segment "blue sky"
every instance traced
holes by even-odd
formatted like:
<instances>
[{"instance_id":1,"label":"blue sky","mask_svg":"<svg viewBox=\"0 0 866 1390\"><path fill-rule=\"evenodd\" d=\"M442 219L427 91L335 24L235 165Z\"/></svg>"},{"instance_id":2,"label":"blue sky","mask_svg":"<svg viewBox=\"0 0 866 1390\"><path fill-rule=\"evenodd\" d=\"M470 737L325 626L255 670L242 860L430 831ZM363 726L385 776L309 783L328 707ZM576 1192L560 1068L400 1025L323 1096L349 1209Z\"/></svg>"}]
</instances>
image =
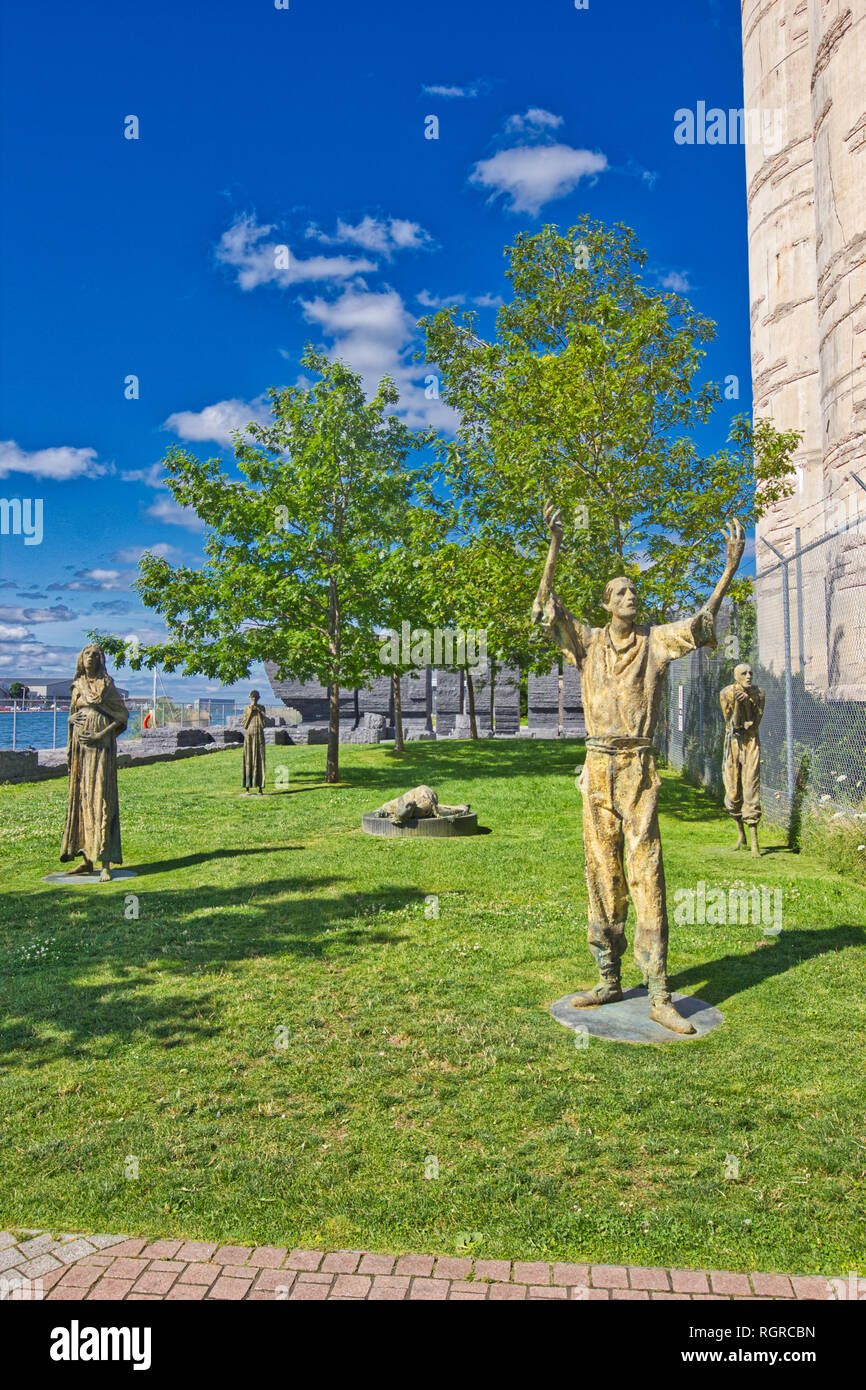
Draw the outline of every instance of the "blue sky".
<instances>
[{"instance_id":1,"label":"blue sky","mask_svg":"<svg viewBox=\"0 0 866 1390\"><path fill-rule=\"evenodd\" d=\"M650 255L650 280L682 291L720 326L706 375L739 378L740 397L719 414L719 445L731 414L750 409L744 150L739 146L677 145L673 139L676 109L742 105L740 8L735 0L593 0L579 11L571 0L440 0L430 5L293 0L281 11L269 0L71 5L6 0L0 79L3 157L0 245L0 498L43 499L43 543L0 535L0 676L69 673L87 629L99 627L149 640L162 630L128 587L144 547L190 563L200 555L201 534L162 485L158 461L173 442L213 454L228 446L230 429L256 415L268 386L296 382L305 341L346 357L371 383L386 371L397 378L409 422L448 423L441 404L425 401L415 322L432 304L456 296L479 312L480 332L493 334L496 302L505 292L502 249L520 231L574 223L581 214L632 225ZM166 687L188 696L217 692L212 682L170 677ZM146 693L150 676L120 673L121 684ZM289 246L290 269L275 270L273 246ZM425 139L425 119L438 116L439 139ZM126 117L138 117L138 140L124 138ZM139 399L124 397L129 375L139 378Z\"/></svg>"}]
</instances>

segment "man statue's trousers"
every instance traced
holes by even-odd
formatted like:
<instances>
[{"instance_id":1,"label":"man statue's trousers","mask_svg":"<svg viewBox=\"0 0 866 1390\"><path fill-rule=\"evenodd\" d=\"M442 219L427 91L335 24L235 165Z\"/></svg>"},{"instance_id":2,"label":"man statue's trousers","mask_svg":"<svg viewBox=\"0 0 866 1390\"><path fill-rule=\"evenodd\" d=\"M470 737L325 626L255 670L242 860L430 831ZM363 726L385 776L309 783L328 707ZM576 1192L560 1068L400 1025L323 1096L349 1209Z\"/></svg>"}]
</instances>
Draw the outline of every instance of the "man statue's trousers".
<instances>
[{"instance_id":1,"label":"man statue's trousers","mask_svg":"<svg viewBox=\"0 0 866 1390\"><path fill-rule=\"evenodd\" d=\"M723 755L723 779L725 790L725 804L727 811L747 825L757 825L761 819L760 782L761 748L757 729L739 731L729 731L725 740Z\"/></svg>"},{"instance_id":2,"label":"man statue's trousers","mask_svg":"<svg viewBox=\"0 0 866 1390\"><path fill-rule=\"evenodd\" d=\"M588 943L601 971L616 969L627 945L625 929L630 891L637 916L633 955L652 996L665 991L668 930L664 872L657 811L658 794L661 784L649 740L611 740L608 752L589 746L579 781L583 804L583 829L589 904Z\"/></svg>"}]
</instances>

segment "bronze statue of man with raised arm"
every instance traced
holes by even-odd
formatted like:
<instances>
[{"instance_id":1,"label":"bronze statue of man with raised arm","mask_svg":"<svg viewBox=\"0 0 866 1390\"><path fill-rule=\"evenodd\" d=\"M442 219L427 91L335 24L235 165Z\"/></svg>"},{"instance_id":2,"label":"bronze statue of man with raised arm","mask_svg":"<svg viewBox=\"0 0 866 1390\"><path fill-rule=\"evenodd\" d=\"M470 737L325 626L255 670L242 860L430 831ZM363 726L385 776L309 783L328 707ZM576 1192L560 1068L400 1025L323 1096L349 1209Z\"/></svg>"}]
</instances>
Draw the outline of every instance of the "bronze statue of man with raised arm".
<instances>
[{"instance_id":1,"label":"bronze statue of man with raised arm","mask_svg":"<svg viewBox=\"0 0 866 1390\"><path fill-rule=\"evenodd\" d=\"M589 909L588 942L599 969L599 984L571 1000L573 1007L594 1007L622 999L620 960L627 946L625 928L630 890L636 913L634 956L649 991L651 1019L674 1032L691 1035L696 1029L680 1015L672 1002L667 979L668 926L663 864L657 810L660 781L656 771L652 739L662 675L670 661L703 645L715 646L714 619L744 552L745 534L736 517L725 526L726 565L712 596L698 613L683 620L655 626L636 626L637 588L627 576L611 579L604 588L602 605L611 616L608 625L597 629L579 622L562 604L552 586L563 533L560 511L548 503L543 514L552 538L532 617L580 671L586 730L586 758L580 778Z\"/></svg>"}]
</instances>

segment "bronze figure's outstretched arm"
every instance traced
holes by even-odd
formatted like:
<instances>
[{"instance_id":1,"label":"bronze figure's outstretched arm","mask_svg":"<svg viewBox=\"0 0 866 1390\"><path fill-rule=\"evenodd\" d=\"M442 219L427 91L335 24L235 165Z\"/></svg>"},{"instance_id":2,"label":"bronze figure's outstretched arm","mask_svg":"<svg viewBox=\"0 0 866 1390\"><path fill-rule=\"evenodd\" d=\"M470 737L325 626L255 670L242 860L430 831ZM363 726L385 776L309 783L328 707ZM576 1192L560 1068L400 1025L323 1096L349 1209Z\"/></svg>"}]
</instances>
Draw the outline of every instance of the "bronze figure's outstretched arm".
<instances>
[{"instance_id":1,"label":"bronze figure's outstretched arm","mask_svg":"<svg viewBox=\"0 0 866 1390\"><path fill-rule=\"evenodd\" d=\"M734 517L727 522L722 534L726 542L726 561L723 573L705 607L715 616L718 612L723 598L737 570L745 548L745 531L738 518Z\"/></svg>"},{"instance_id":2,"label":"bronze figure's outstretched arm","mask_svg":"<svg viewBox=\"0 0 866 1390\"><path fill-rule=\"evenodd\" d=\"M532 622L537 623L541 621L544 609L552 590L555 571L564 533L560 510L548 502L544 509L544 518L550 532L551 538L548 553L538 591L532 610Z\"/></svg>"}]
</instances>

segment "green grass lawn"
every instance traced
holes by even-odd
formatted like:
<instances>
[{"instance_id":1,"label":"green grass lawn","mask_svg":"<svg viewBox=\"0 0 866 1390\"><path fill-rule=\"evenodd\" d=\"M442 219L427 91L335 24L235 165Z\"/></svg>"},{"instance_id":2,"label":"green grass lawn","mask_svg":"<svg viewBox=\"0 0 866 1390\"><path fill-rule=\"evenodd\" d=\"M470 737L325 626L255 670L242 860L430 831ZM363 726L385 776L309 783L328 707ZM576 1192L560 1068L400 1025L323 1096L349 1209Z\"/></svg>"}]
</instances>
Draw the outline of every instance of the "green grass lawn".
<instances>
[{"instance_id":1,"label":"green grass lawn","mask_svg":"<svg viewBox=\"0 0 866 1390\"><path fill-rule=\"evenodd\" d=\"M269 779L280 762L289 767L289 789L258 800L239 798L239 751L120 772L125 863L140 876L99 887L60 888L39 881L58 864L67 785L62 781L0 789L0 911L0 1224L291 1245L474 1253L478 1255L843 1274L862 1265L866 1152L863 1066L866 1013L863 889L808 856L787 853L780 833L767 827L760 861L732 853L733 826L702 793L663 773L663 832L670 903L677 888L761 884L784 889L783 933L773 940L757 926L673 925L670 952L672 985L721 1007L725 1025L697 1042L638 1046L592 1039L584 1051L547 1011L554 1000L596 978L585 942L585 891L575 770L582 744L518 741L415 744L401 760L387 748L343 747L341 787L322 786L323 748L269 748ZM470 800L489 833L464 840L377 840L359 831L361 812L424 780L447 802ZM739 1160L739 1180L725 1179L727 1155ZM124 1177L129 1155L138 1159L138 1179ZM629 955L624 983L640 983Z\"/></svg>"}]
</instances>

